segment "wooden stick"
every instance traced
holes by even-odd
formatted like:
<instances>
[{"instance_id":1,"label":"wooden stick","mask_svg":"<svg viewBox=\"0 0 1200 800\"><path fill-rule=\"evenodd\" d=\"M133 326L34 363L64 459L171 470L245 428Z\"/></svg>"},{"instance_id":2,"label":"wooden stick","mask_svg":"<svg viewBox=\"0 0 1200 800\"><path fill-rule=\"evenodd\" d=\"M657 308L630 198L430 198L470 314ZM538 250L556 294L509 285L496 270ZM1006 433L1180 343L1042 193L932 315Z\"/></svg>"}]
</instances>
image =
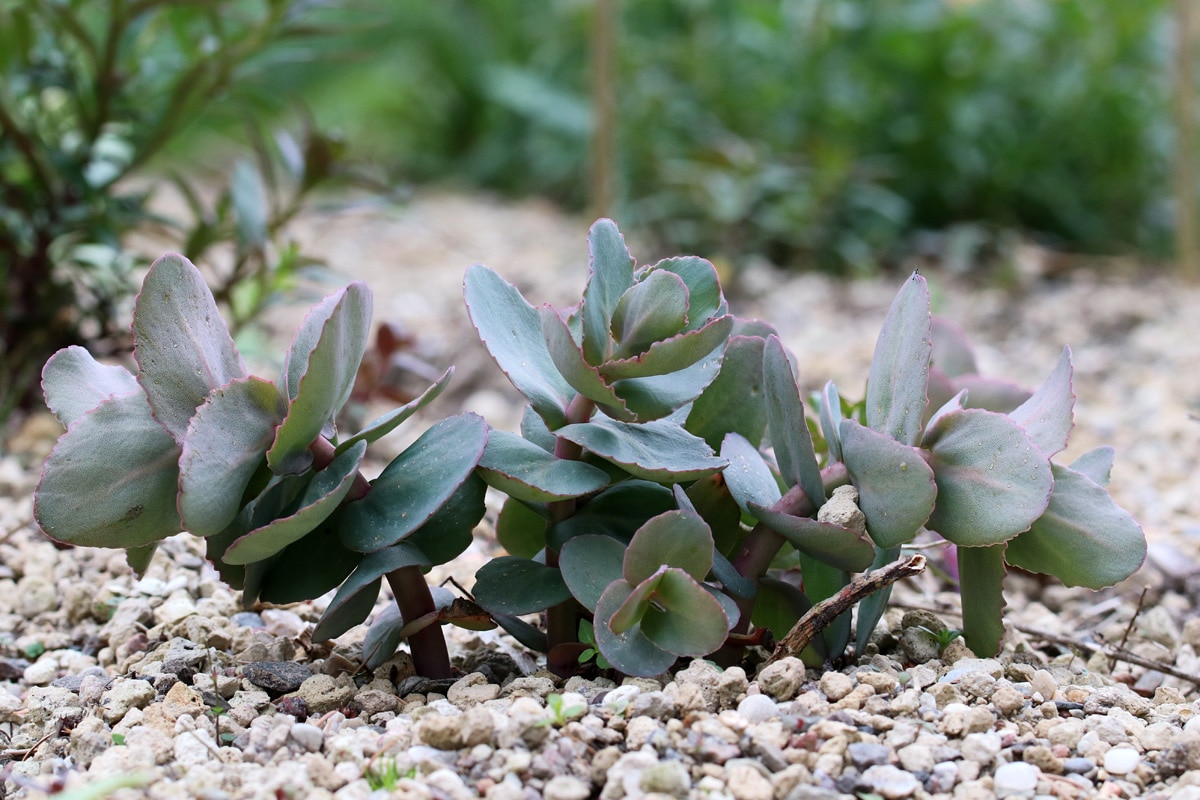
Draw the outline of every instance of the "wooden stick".
<instances>
[{"instance_id":1,"label":"wooden stick","mask_svg":"<svg viewBox=\"0 0 1200 800\"><path fill-rule=\"evenodd\" d=\"M777 645L767 663L772 663L788 656L796 656L826 627L835 619L867 596L900 580L920 573L925 569L927 560L924 555L914 554L906 559L894 562L876 570L862 574L853 580L835 595L814 605L793 627Z\"/></svg>"}]
</instances>

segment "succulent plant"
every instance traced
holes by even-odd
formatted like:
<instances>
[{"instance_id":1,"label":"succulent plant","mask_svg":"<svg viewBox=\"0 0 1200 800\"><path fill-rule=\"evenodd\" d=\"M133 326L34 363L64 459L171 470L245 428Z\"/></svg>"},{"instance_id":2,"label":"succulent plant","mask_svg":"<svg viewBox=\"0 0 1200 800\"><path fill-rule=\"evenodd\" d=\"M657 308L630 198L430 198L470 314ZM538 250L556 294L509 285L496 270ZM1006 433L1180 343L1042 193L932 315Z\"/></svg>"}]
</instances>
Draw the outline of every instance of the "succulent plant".
<instances>
[{"instance_id":1,"label":"succulent plant","mask_svg":"<svg viewBox=\"0 0 1200 800\"><path fill-rule=\"evenodd\" d=\"M614 223L601 219L589 231L589 274L580 304L571 308L534 307L510 284L482 264L468 269L464 285L468 314L494 360L527 401L519 433L496 430L472 413L436 422L368 484L359 471L367 447L434 399L449 381L449 370L412 401L343 438L333 424L353 389L368 337L372 296L355 282L316 305L297 331L275 382L248 375L198 271L181 256L165 256L151 268L135 307L135 373L98 363L79 347L58 352L42 374L47 403L68 429L47 460L35 497L35 517L49 536L73 544L126 548L133 568L144 571L159 540L185 529L206 539L208 558L245 601L294 602L336 590L312 635L333 638L367 618L386 578L397 604L376 618L364 641L364 661L378 666L406 639L420 673L435 678L451 674L441 623L482 629L499 624L565 675L592 661L631 675L658 675L681 657L738 660L745 645L785 634L806 610L846 589L853 574L886 566L928 530L956 546L967 643L978 652L996 652L1002 638L1002 585L1007 565L1054 575L1071 586L1107 587L1138 569L1147 547L1139 526L1105 491L1113 451L1101 447L1064 466L1050 460L1064 449L1074 421L1070 350L1033 394L980 376L961 330L932 316L924 277L906 279L884 322L861 403L848 404L830 382L805 405L790 355L770 325L731 316L713 265L700 258L672 258L638 268ZM461 555L483 513L487 486L506 495L495 529L506 554L480 567L471 598L427 586L421 572ZM802 654L814 666L845 651L853 630L848 612L835 620ZM867 597L857 608L857 651L862 652L889 599L886 588ZM544 630L521 617L544 613Z\"/></svg>"}]
</instances>

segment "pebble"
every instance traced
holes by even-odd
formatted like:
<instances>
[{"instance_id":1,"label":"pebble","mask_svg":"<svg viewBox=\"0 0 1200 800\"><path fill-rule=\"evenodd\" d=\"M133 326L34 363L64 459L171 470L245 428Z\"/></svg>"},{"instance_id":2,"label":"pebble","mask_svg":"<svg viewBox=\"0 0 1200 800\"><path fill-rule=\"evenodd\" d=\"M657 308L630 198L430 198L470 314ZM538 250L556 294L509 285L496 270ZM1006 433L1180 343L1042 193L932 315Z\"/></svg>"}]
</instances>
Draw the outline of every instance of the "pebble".
<instances>
[{"instance_id":1,"label":"pebble","mask_svg":"<svg viewBox=\"0 0 1200 800\"><path fill-rule=\"evenodd\" d=\"M1126 747L1114 747L1104 754L1103 763L1105 771L1112 775L1122 776L1134 771L1141 762L1141 756L1136 750Z\"/></svg>"},{"instance_id":2,"label":"pebble","mask_svg":"<svg viewBox=\"0 0 1200 800\"><path fill-rule=\"evenodd\" d=\"M1035 766L1022 762L1012 762L1001 765L995 770L993 781L996 797L1033 797L1042 772Z\"/></svg>"},{"instance_id":3,"label":"pebble","mask_svg":"<svg viewBox=\"0 0 1200 800\"><path fill-rule=\"evenodd\" d=\"M864 771L861 778L862 783L871 791L889 800L897 800L913 796L922 785L913 774L903 771L892 765L874 765Z\"/></svg>"},{"instance_id":4,"label":"pebble","mask_svg":"<svg viewBox=\"0 0 1200 800\"><path fill-rule=\"evenodd\" d=\"M304 665L296 662L253 662L242 667L242 675L253 684L275 694L285 694L297 691L304 681L313 676L311 670Z\"/></svg>"}]
</instances>

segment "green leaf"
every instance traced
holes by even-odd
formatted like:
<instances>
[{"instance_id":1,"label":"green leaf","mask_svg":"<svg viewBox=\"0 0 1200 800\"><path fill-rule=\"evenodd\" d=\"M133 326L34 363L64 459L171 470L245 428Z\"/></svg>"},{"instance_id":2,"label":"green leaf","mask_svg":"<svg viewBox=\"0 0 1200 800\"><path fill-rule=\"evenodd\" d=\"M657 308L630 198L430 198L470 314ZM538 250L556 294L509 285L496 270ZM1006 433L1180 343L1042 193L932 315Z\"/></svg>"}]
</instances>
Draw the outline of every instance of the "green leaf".
<instances>
[{"instance_id":1,"label":"green leaf","mask_svg":"<svg viewBox=\"0 0 1200 800\"><path fill-rule=\"evenodd\" d=\"M903 444L916 445L927 400L926 386L932 348L929 292L924 278L915 272L907 281L891 305L878 338L869 374L866 398L866 418L868 427L890 436Z\"/></svg>"},{"instance_id":2,"label":"green leaf","mask_svg":"<svg viewBox=\"0 0 1200 800\"><path fill-rule=\"evenodd\" d=\"M632 676L654 677L666 671L676 660L676 656L660 648L648 639L638 626L617 635L608 623L633 591L633 587L623 580L612 583L597 603L594 624L596 644L602 655L620 672Z\"/></svg>"},{"instance_id":3,"label":"green leaf","mask_svg":"<svg viewBox=\"0 0 1200 800\"><path fill-rule=\"evenodd\" d=\"M1073 371L1070 348L1066 347L1055 369L1042 386L1027 400L1008 415L1023 428L1025 432L1048 458L1066 448L1073 423L1073 406L1076 398L1072 388L1072 375Z\"/></svg>"},{"instance_id":4,"label":"green leaf","mask_svg":"<svg viewBox=\"0 0 1200 800\"><path fill-rule=\"evenodd\" d=\"M676 423L660 420L637 424L625 423L598 416L591 422L567 425L557 431L558 435L583 447L603 459L615 464L636 477L661 482L688 482L720 470L727 464L726 460L715 457L705 442L689 433Z\"/></svg>"},{"instance_id":5,"label":"green leaf","mask_svg":"<svg viewBox=\"0 0 1200 800\"><path fill-rule=\"evenodd\" d=\"M763 398L763 378L762 371L764 339L756 336L733 336L728 341L718 375L696 399L688 415L685 426L688 431L704 439L711 448L717 451L727 433L738 432L757 448L761 444L767 421Z\"/></svg>"},{"instance_id":6,"label":"green leaf","mask_svg":"<svg viewBox=\"0 0 1200 800\"><path fill-rule=\"evenodd\" d=\"M273 556L314 530L336 510L352 487L367 448L366 442L360 442L336 458L323 470L316 472L301 498L298 507L288 515L274 520L249 532L234 542L222 557L225 562L231 564L247 564Z\"/></svg>"},{"instance_id":7,"label":"green leaf","mask_svg":"<svg viewBox=\"0 0 1200 800\"><path fill-rule=\"evenodd\" d=\"M248 375L204 279L190 261L177 254L168 254L157 260L147 274L135 304L133 327L136 359L139 365L138 381L144 389L155 419L169 431L177 442L182 442L190 419L212 390Z\"/></svg>"},{"instance_id":8,"label":"green leaf","mask_svg":"<svg viewBox=\"0 0 1200 800\"><path fill-rule=\"evenodd\" d=\"M688 287L688 319L687 330L695 330L707 324L708 320L725 314L727 310L717 271L713 264L705 259L693 256L665 258L646 269L649 274L655 271L667 271L679 276Z\"/></svg>"},{"instance_id":9,"label":"green leaf","mask_svg":"<svg viewBox=\"0 0 1200 800\"><path fill-rule=\"evenodd\" d=\"M215 389L197 410L185 433L180 461L178 506L185 528L195 535L203 537L214 535L228 527L239 511L244 493L275 437L275 430L285 414L284 401L275 385L259 378L249 377Z\"/></svg>"},{"instance_id":10,"label":"green leaf","mask_svg":"<svg viewBox=\"0 0 1200 800\"><path fill-rule=\"evenodd\" d=\"M41 529L54 540L76 545L120 548L143 547L182 530L176 506L179 448L172 436L153 419L145 396L140 393L110 398L74 421L58 441L46 461L34 498L34 515Z\"/></svg>"},{"instance_id":11,"label":"green leaf","mask_svg":"<svg viewBox=\"0 0 1200 800\"><path fill-rule=\"evenodd\" d=\"M600 219L589 230L589 271L581 309L583 350L587 363L597 366L609 359L611 352L610 323L621 297L633 284L634 262L617 227L610 219Z\"/></svg>"},{"instance_id":12,"label":"green leaf","mask_svg":"<svg viewBox=\"0 0 1200 800\"><path fill-rule=\"evenodd\" d=\"M361 430L353 436L338 443L335 454L340 454L359 441L374 442L385 436L437 398L447 386L455 368L451 366L430 386L420 395L411 401L371 421Z\"/></svg>"},{"instance_id":13,"label":"green leaf","mask_svg":"<svg viewBox=\"0 0 1200 800\"><path fill-rule=\"evenodd\" d=\"M577 535L588 534L605 534L627 543L639 527L650 518L675 508L675 501L671 490L658 484L639 480L627 480L612 486L582 505L574 515L553 525L547 538L547 546L556 550L561 550L565 542Z\"/></svg>"},{"instance_id":14,"label":"green leaf","mask_svg":"<svg viewBox=\"0 0 1200 800\"><path fill-rule=\"evenodd\" d=\"M669 416L697 398L717 376L720 370L724 352L724 348L717 348L699 361L679 371L663 375L619 380L613 384L615 391L623 400L628 408L642 421L654 420Z\"/></svg>"},{"instance_id":15,"label":"green leaf","mask_svg":"<svg viewBox=\"0 0 1200 800\"><path fill-rule=\"evenodd\" d=\"M609 478L603 470L582 462L557 458L536 445L515 434L502 431L490 430L487 445L479 462L478 472L488 484L510 496L526 502L547 502L578 497L599 491L609 484Z\"/></svg>"},{"instance_id":16,"label":"green leaf","mask_svg":"<svg viewBox=\"0 0 1200 800\"><path fill-rule=\"evenodd\" d=\"M765 525L779 534L800 551L824 563L844 571L859 572L868 568L874 556L874 548L869 538L855 530L805 517L800 517L773 510L755 503L750 503L750 512Z\"/></svg>"},{"instance_id":17,"label":"green leaf","mask_svg":"<svg viewBox=\"0 0 1200 800\"><path fill-rule=\"evenodd\" d=\"M790 583L765 575L759 581L759 587L752 613L752 620L755 627L769 629L777 640L783 638L803 615L813 606L801 590ZM816 637L812 642L799 656L807 667L817 669L824 664L827 654L823 637Z\"/></svg>"},{"instance_id":18,"label":"green leaf","mask_svg":"<svg viewBox=\"0 0 1200 800\"><path fill-rule=\"evenodd\" d=\"M404 621L398 608L394 603L382 609L369 626L362 643L362 654L364 665L371 670L377 669L395 654L403 638L402 632Z\"/></svg>"},{"instance_id":19,"label":"green leaf","mask_svg":"<svg viewBox=\"0 0 1200 800\"><path fill-rule=\"evenodd\" d=\"M907 446L850 420L841 422L839 437L842 441L843 457L852 482L859 492L858 506L866 518L868 531L872 539L882 548L889 548L908 542L928 520L934 509L937 498L937 488L934 472L924 460L919 449Z\"/></svg>"},{"instance_id":20,"label":"green leaf","mask_svg":"<svg viewBox=\"0 0 1200 800\"><path fill-rule=\"evenodd\" d=\"M614 417L627 421L632 421L636 418L627 408L623 400L615 394L613 389L595 366L588 363L575 341L567 324L552 307L544 306L539 311L543 332L550 355L558 371L575 390L606 408L612 408Z\"/></svg>"},{"instance_id":21,"label":"green leaf","mask_svg":"<svg viewBox=\"0 0 1200 800\"><path fill-rule=\"evenodd\" d=\"M649 520L635 533L624 554L622 577L634 585L646 579L664 565L680 569L698 580L703 580L713 566L713 539L707 523L695 512L676 510L663 513Z\"/></svg>"},{"instance_id":22,"label":"green leaf","mask_svg":"<svg viewBox=\"0 0 1200 800\"><path fill-rule=\"evenodd\" d=\"M972 651L982 657L991 657L999 652L1004 633L1003 618L1004 599L1003 594L1003 582L1005 575L1004 557L1006 545L1002 543L983 547L959 547L957 551L960 593L962 602L964 639Z\"/></svg>"},{"instance_id":23,"label":"green leaf","mask_svg":"<svg viewBox=\"0 0 1200 800\"><path fill-rule=\"evenodd\" d=\"M879 621L888 607L893 585L887 585L860 601L858 605L858 616L855 633L855 649L858 654L863 654L869 642L870 637ZM897 546L892 548L883 548L878 551L871 567L872 571L877 570L897 560L901 554L901 548Z\"/></svg>"},{"instance_id":24,"label":"green leaf","mask_svg":"<svg viewBox=\"0 0 1200 800\"><path fill-rule=\"evenodd\" d=\"M509 553L516 556L531 558L546 546L547 518L526 504L509 496L503 503L495 525L497 542Z\"/></svg>"},{"instance_id":25,"label":"green leaf","mask_svg":"<svg viewBox=\"0 0 1200 800\"><path fill-rule=\"evenodd\" d=\"M487 423L475 414L464 414L448 418L435 424L390 463L375 481L366 497L347 504L340 516L340 533L343 544L358 552L372 552L400 541L424 524L450 499L475 468L485 448L488 432Z\"/></svg>"},{"instance_id":26,"label":"green leaf","mask_svg":"<svg viewBox=\"0 0 1200 800\"><path fill-rule=\"evenodd\" d=\"M372 299L369 289L362 282L355 282L342 289L314 347L305 358L303 353L292 353L289 365L289 386L291 379L291 372L298 356L304 365L295 395L291 399L286 416L277 430L274 443L267 454L268 464L277 473L302 471L312 461L308 448L350 397L358 369L369 340Z\"/></svg>"},{"instance_id":27,"label":"green leaf","mask_svg":"<svg viewBox=\"0 0 1200 800\"><path fill-rule=\"evenodd\" d=\"M682 332L688 319L688 290L681 277L665 271L653 271L625 291L619 300L611 321L611 334L617 346L609 361L627 359L644 352L653 344Z\"/></svg>"},{"instance_id":28,"label":"green leaf","mask_svg":"<svg viewBox=\"0 0 1200 800\"><path fill-rule=\"evenodd\" d=\"M622 359L609 361L599 367L600 374L609 381L648 377L677 373L704 359L727 342L733 327L733 317L727 315L713 320L699 329L684 332L655 341L638 354Z\"/></svg>"},{"instance_id":29,"label":"green leaf","mask_svg":"<svg viewBox=\"0 0 1200 800\"><path fill-rule=\"evenodd\" d=\"M84 347L74 345L58 351L47 361L42 371L42 386L47 405L65 427L109 398L142 392L135 376L122 366L99 364Z\"/></svg>"},{"instance_id":30,"label":"green leaf","mask_svg":"<svg viewBox=\"0 0 1200 800\"><path fill-rule=\"evenodd\" d=\"M1141 566L1146 556L1147 546L1143 532L1131 515L1117 504L1104 488L1082 473L1053 463L1054 487L1047 510L1028 530L1009 542L1005 557L1009 564L1031 571L1053 575L1069 586L1082 586L1092 589L1105 588L1127 578Z\"/></svg>"},{"instance_id":31,"label":"green leaf","mask_svg":"<svg viewBox=\"0 0 1200 800\"><path fill-rule=\"evenodd\" d=\"M953 385L956 391L967 390L968 398L964 405L969 408L983 409L1007 415L1031 396L1029 391L1009 381L976 375L965 375L953 380Z\"/></svg>"},{"instance_id":32,"label":"green leaf","mask_svg":"<svg viewBox=\"0 0 1200 800\"><path fill-rule=\"evenodd\" d=\"M678 569L667 569L654 592L655 603L641 619L641 630L649 640L667 652L686 657L699 657L714 652L722 646L730 628L730 622L722 604L686 572Z\"/></svg>"},{"instance_id":33,"label":"green leaf","mask_svg":"<svg viewBox=\"0 0 1200 800\"><path fill-rule=\"evenodd\" d=\"M239 243L255 248L259 248L265 245L268 233L267 222L269 210L265 187L262 181L262 176L250 160L240 159L235 163L230 185L230 194L235 215L238 239Z\"/></svg>"},{"instance_id":34,"label":"green leaf","mask_svg":"<svg viewBox=\"0 0 1200 800\"><path fill-rule=\"evenodd\" d=\"M513 556L501 556L491 560L476 572L476 582L472 590L477 602L487 610L498 614L517 615L540 612L571 599L571 593L560 570L532 560Z\"/></svg>"},{"instance_id":35,"label":"green leaf","mask_svg":"<svg viewBox=\"0 0 1200 800\"><path fill-rule=\"evenodd\" d=\"M338 541L336 519L332 517L306 536L286 548L272 560L261 582L260 596L263 601L280 604L294 603L316 598L336 588L353 572L364 556L347 548Z\"/></svg>"},{"instance_id":36,"label":"green leaf","mask_svg":"<svg viewBox=\"0 0 1200 800\"><path fill-rule=\"evenodd\" d=\"M840 397L836 385L830 380L824 386L822 392L822 400L819 416L822 432L825 438L828 449L828 459L830 464L842 461L843 456L840 438L840 426L843 418Z\"/></svg>"},{"instance_id":37,"label":"green leaf","mask_svg":"<svg viewBox=\"0 0 1200 800\"><path fill-rule=\"evenodd\" d=\"M434 565L448 563L463 553L473 542L473 531L485 514L485 497L487 485L476 474L468 477L446 503L423 525L406 538L406 542L419 548Z\"/></svg>"},{"instance_id":38,"label":"green leaf","mask_svg":"<svg viewBox=\"0 0 1200 800\"><path fill-rule=\"evenodd\" d=\"M763 356L764 395L771 441L781 475L788 486L799 485L813 504L818 507L824 504L826 496L811 437L805 418L805 413L790 361L778 337L772 336L767 341Z\"/></svg>"},{"instance_id":39,"label":"green leaf","mask_svg":"<svg viewBox=\"0 0 1200 800\"><path fill-rule=\"evenodd\" d=\"M630 629L639 624L651 606L655 591L669 568L665 565L660 567L640 582L635 584L631 583L633 590L608 621L611 631L618 635L625 633Z\"/></svg>"},{"instance_id":40,"label":"green leaf","mask_svg":"<svg viewBox=\"0 0 1200 800\"><path fill-rule=\"evenodd\" d=\"M1107 486L1111 478L1111 470L1114 464L1115 456L1115 450L1110 446L1101 446L1082 454L1069 466L1072 470L1081 474L1101 486Z\"/></svg>"},{"instance_id":41,"label":"green leaf","mask_svg":"<svg viewBox=\"0 0 1200 800\"><path fill-rule=\"evenodd\" d=\"M515 288L482 264L468 268L465 279L465 296L469 315L482 341L497 364L513 384L527 399L551 429L557 429L566 423L566 409L574 391L556 368L543 335L539 312L529 305Z\"/></svg>"},{"instance_id":42,"label":"green leaf","mask_svg":"<svg viewBox=\"0 0 1200 800\"><path fill-rule=\"evenodd\" d=\"M429 566L428 558L417 548L403 542L380 550L363 557L355 570L335 594L312 635L314 641L336 638L364 620L373 608L379 593L383 577L391 572L410 566L424 567Z\"/></svg>"},{"instance_id":43,"label":"green leaf","mask_svg":"<svg viewBox=\"0 0 1200 800\"><path fill-rule=\"evenodd\" d=\"M1014 421L1003 415L983 410L967 409L946 414L926 432L923 444L930 452L929 466L933 469L937 485L937 503L926 525L956 544L971 547L1003 542L1028 529L1047 507L1053 483L1049 461Z\"/></svg>"},{"instance_id":44,"label":"green leaf","mask_svg":"<svg viewBox=\"0 0 1200 800\"><path fill-rule=\"evenodd\" d=\"M126 563L138 578L144 577L146 572L155 552L157 551L158 543L156 542L148 545L126 549Z\"/></svg>"},{"instance_id":45,"label":"green leaf","mask_svg":"<svg viewBox=\"0 0 1200 800\"><path fill-rule=\"evenodd\" d=\"M754 513L749 509L752 503L764 507L770 507L783 496L775 476L757 449L738 433L730 433L725 437L720 454L730 462L722 474L730 492L744 513Z\"/></svg>"},{"instance_id":46,"label":"green leaf","mask_svg":"<svg viewBox=\"0 0 1200 800\"><path fill-rule=\"evenodd\" d=\"M625 544L607 535L585 534L569 539L560 550L559 565L564 581L577 601L590 611L594 611L601 595L611 582L622 579Z\"/></svg>"},{"instance_id":47,"label":"green leaf","mask_svg":"<svg viewBox=\"0 0 1200 800\"><path fill-rule=\"evenodd\" d=\"M555 434L548 429L540 416L527 404L523 409L520 427L520 433L523 438L539 446L548 453L554 453L557 441Z\"/></svg>"}]
</instances>

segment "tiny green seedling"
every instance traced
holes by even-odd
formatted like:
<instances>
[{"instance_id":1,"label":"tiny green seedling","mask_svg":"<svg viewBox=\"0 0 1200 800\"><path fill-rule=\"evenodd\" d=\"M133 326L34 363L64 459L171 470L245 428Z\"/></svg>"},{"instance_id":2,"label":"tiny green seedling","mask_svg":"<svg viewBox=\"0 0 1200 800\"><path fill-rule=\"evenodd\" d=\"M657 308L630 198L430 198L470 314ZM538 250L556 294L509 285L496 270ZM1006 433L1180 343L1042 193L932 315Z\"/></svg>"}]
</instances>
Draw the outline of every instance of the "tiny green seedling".
<instances>
[{"instance_id":1,"label":"tiny green seedling","mask_svg":"<svg viewBox=\"0 0 1200 800\"><path fill-rule=\"evenodd\" d=\"M930 637L938 646L939 653L943 653L948 645L963 635L961 630L950 628L946 628L936 631L922 625L917 625L916 629L922 631Z\"/></svg>"},{"instance_id":2,"label":"tiny green seedling","mask_svg":"<svg viewBox=\"0 0 1200 800\"><path fill-rule=\"evenodd\" d=\"M368 764L364 773L364 777L372 791L386 790L390 792L395 790L402 779L413 779L416 775L416 768L412 767L402 773L399 768L395 757L391 755L375 756Z\"/></svg>"},{"instance_id":3,"label":"tiny green seedling","mask_svg":"<svg viewBox=\"0 0 1200 800\"><path fill-rule=\"evenodd\" d=\"M586 712L586 707L579 705L566 706L563 696L558 693L549 693L546 698L546 708L551 713L549 717L538 722L537 726L548 726L561 727L566 724L569 720Z\"/></svg>"}]
</instances>

